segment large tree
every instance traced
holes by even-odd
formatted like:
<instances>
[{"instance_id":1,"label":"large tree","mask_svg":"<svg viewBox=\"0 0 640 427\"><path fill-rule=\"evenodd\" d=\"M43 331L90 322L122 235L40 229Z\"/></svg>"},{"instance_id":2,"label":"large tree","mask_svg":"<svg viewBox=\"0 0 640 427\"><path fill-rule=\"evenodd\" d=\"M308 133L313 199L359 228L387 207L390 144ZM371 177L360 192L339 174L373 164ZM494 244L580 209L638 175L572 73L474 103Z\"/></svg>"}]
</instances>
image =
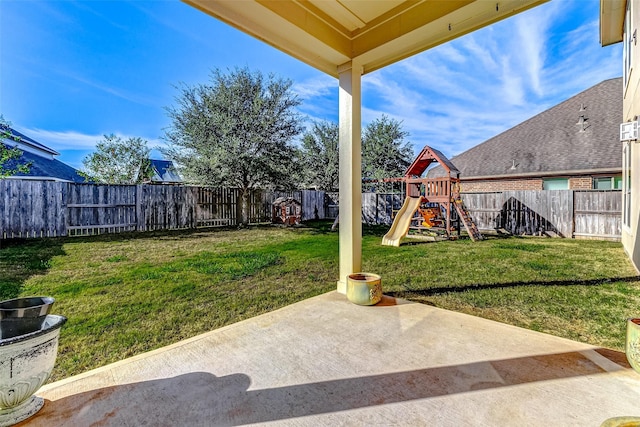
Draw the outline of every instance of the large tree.
<instances>
[{"instance_id":1,"label":"large tree","mask_svg":"<svg viewBox=\"0 0 640 427\"><path fill-rule=\"evenodd\" d=\"M303 175L305 185L314 187L319 190L332 191L338 191L339 165L339 128L336 122L322 121L314 123L312 128L303 135L301 147L304 168Z\"/></svg>"},{"instance_id":2,"label":"large tree","mask_svg":"<svg viewBox=\"0 0 640 427\"><path fill-rule=\"evenodd\" d=\"M21 150L16 147L10 147L10 143L16 143L20 141L20 137L13 134L11 130L11 123L4 119L3 115L0 114L0 179L4 179L17 173L28 173L30 169L31 163L27 162L20 162L19 160L23 153ZM8 144L4 143L9 140Z\"/></svg>"},{"instance_id":3,"label":"large tree","mask_svg":"<svg viewBox=\"0 0 640 427\"><path fill-rule=\"evenodd\" d=\"M413 154L411 143L406 139L409 134L402 129L402 123L383 114L382 117L374 120L367 125L362 134L362 172L365 179L379 179L402 176L411 162ZM375 184L373 185L365 185L365 188L375 187L379 189L391 189L391 184Z\"/></svg>"},{"instance_id":4,"label":"large tree","mask_svg":"<svg viewBox=\"0 0 640 427\"><path fill-rule=\"evenodd\" d=\"M221 185L238 187L241 191L242 205L241 219L243 224L248 223L248 204L251 191L258 188L291 188L295 183L295 168L299 166L294 160L296 153L291 140L301 132L300 119L295 109L301 102L290 90L292 82L270 75L266 77L259 71L252 71L245 67L223 72L218 69L212 70L209 83L192 86L183 85L178 88L180 92L176 99L177 105L167 108L172 123L165 133L165 138L170 145L163 153L180 165L184 176L189 181L196 184L217 186Z\"/></svg>"},{"instance_id":5,"label":"large tree","mask_svg":"<svg viewBox=\"0 0 640 427\"><path fill-rule=\"evenodd\" d=\"M138 137L132 137L125 139L113 134L104 135L104 139L98 142L96 146L96 151L83 158L83 175L90 180L110 184L137 184L145 182L152 176L151 162L149 157L150 151L145 140Z\"/></svg>"}]
</instances>

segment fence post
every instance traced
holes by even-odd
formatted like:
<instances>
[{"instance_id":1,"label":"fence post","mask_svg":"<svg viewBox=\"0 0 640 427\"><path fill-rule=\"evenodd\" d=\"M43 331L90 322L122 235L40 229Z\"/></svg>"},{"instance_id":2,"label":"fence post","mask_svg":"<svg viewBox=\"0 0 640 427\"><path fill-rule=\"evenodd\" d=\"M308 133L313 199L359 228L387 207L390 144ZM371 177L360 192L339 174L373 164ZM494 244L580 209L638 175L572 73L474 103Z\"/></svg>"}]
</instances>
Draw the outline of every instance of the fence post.
<instances>
[{"instance_id":1,"label":"fence post","mask_svg":"<svg viewBox=\"0 0 640 427\"><path fill-rule=\"evenodd\" d=\"M145 231L145 223L143 201L144 196L143 185L145 184L138 184L136 187L136 217L137 221L136 230L139 231Z\"/></svg>"},{"instance_id":2,"label":"fence post","mask_svg":"<svg viewBox=\"0 0 640 427\"><path fill-rule=\"evenodd\" d=\"M68 196L70 191L70 187L76 185L72 183L60 183L60 188L61 192L60 199L60 210L59 210L61 217L58 221L59 231L59 236L68 236L67 224L68 226ZM57 226L54 228L58 228Z\"/></svg>"},{"instance_id":3,"label":"fence post","mask_svg":"<svg viewBox=\"0 0 640 427\"><path fill-rule=\"evenodd\" d=\"M571 216L570 221L571 219L571 234L567 237L574 238L575 230L575 190L571 190L571 196L569 200L570 205L571 205L568 210L570 212Z\"/></svg>"},{"instance_id":4,"label":"fence post","mask_svg":"<svg viewBox=\"0 0 640 427\"><path fill-rule=\"evenodd\" d=\"M245 194L239 189L238 188L235 192L236 196L236 210L235 214L236 218L236 224L237 226L242 224L243 220L242 211L243 213L244 205L244 198L243 194ZM247 217L249 216L248 207L247 208ZM246 196L250 197L250 193ZM245 190L248 191L252 191L250 190Z\"/></svg>"}]
</instances>

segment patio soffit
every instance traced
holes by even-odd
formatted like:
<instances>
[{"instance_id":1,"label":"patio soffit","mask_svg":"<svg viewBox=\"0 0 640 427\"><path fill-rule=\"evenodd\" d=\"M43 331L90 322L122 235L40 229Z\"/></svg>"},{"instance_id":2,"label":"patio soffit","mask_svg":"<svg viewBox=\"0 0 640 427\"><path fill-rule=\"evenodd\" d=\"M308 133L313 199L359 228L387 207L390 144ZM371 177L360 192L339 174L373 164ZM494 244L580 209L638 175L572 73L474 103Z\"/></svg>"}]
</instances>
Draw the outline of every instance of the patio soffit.
<instances>
[{"instance_id":1,"label":"patio soffit","mask_svg":"<svg viewBox=\"0 0 640 427\"><path fill-rule=\"evenodd\" d=\"M626 7L626 0L600 0L600 39L602 47L619 42L623 40L623 32Z\"/></svg>"},{"instance_id":2,"label":"patio soffit","mask_svg":"<svg viewBox=\"0 0 640 427\"><path fill-rule=\"evenodd\" d=\"M540 4L547 0L345 0L182 0L212 16L213 16L332 76L338 76L339 67L352 61L362 66L363 73L368 73Z\"/></svg>"}]
</instances>

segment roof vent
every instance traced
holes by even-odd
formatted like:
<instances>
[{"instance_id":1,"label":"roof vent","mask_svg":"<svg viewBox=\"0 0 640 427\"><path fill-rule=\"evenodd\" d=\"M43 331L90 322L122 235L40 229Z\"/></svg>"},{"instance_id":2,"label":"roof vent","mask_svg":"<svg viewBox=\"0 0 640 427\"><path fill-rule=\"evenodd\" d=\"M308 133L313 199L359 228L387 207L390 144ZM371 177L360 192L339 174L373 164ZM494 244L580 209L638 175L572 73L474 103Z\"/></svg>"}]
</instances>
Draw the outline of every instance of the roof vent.
<instances>
[{"instance_id":1,"label":"roof vent","mask_svg":"<svg viewBox=\"0 0 640 427\"><path fill-rule=\"evenodd\" d=\"M518 163L517 165L514 159L512 165L510 168L510 170L516 170L518 165Z\"/></svg>"},{"instance_id":2,"label":"roof vent","mask_svg":"<svg viewBox=\"0 0 640 427\"><path fill-rule=\"evenodd\" d=\"M588 120L584 115L581 115L579 118L577 125L581 126L580 127L580 132L585 132L588 127L589 127Z\"/></svg>"},{"instance_id":3,"label":"roof vent","mask_svg":"<svg viewBox=\"0 0 640 427\"><path fill-rule=\"evenodd\" d=\"M588 123L588 118L587 118L585 113L583 113L587 110L585 105L581 103L580 109L579 112L583 114L579 114L579 118L577 123L580 127L580 132L585 132L587 128L591 127Z\"/></svg>"}]
</instances>

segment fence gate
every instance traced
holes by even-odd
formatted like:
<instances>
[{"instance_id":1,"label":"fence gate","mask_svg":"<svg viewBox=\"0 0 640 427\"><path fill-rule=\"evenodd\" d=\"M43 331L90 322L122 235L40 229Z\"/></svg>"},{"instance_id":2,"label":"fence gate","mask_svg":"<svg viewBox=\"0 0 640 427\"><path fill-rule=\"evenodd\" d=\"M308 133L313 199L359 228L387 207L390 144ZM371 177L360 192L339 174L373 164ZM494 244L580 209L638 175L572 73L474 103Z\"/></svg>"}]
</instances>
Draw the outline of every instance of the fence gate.
<instances>
[{"instance_id":1,"label":"fence gate","mask_svg":"<svg viewBox=\"0 0 640 427\"><path fill-rule=\"evenodd\" d=\"M125 232L138 230L137 208L137 185L107 185L85 184L67 184L68 188L66 200L66 234L70 236Z\"/></svg>"}]
</instances>

